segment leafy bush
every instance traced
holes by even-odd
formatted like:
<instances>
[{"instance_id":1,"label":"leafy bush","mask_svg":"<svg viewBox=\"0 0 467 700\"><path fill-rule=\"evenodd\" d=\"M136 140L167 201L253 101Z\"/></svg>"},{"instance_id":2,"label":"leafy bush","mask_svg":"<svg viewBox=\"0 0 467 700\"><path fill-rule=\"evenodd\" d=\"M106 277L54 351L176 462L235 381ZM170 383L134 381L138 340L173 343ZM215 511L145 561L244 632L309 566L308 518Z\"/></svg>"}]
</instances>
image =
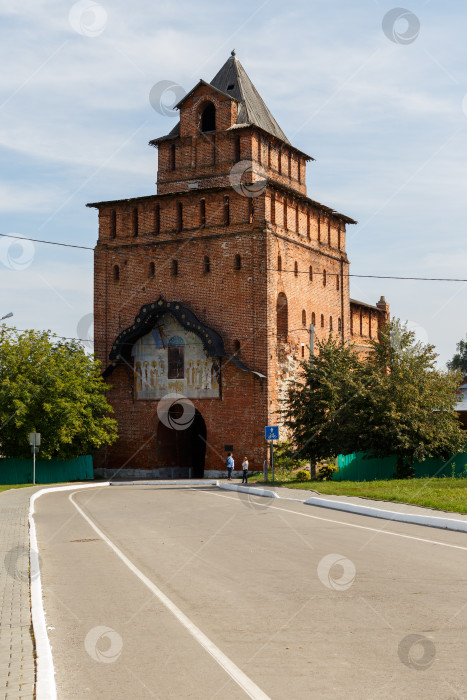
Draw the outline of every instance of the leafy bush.
<instances>
[{"instance_id":1,"label":"leafy bush","mask_svg":"<svg viewBox=\"0 0 467 700\"><path fill-rule=\"evenodd\" d=\"M301 482L308 481L310 478L310 474L307 470L303 469L300 469L295 475L296 480Z\"/></svg>"},{"instance_id":2,"label":"leafy bush","mask_svg":"<svg viewBox=\"0 0 467 700\"><path fill-rule=\"evenodd\" d=\"M334 473L338 471L338 467L337 467L332 459L328 459L316 462L316 479L320 481L331 480Z\"/></svg>"},{"instance_id":3,"label":"leafy bush","mask_svg":"<svg viewBox=\"0 0 467 700\"><path fill-rule=\"evenodd\" d=\"M287 440L276 443L274 450L274 462L275 468L282 471L283 470L290 472L297 468L301 467L307 463L307 459L300 459L295 456L295 451L289 440Z\"/></svg>"}]
</instances>

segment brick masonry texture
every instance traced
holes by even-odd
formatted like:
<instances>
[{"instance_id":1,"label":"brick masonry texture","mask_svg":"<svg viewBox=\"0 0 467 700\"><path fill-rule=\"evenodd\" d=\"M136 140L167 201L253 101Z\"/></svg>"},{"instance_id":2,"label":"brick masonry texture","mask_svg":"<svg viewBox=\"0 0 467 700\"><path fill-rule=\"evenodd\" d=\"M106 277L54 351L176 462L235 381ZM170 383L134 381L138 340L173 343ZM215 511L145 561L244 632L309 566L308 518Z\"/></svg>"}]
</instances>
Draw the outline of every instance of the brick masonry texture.
<instances>
[{"instance_id":1,"label":"brick masonry texture","mask_svg":"<svg viewBox=\"0 0 467 700\"><path fill-rule=\"evenodd\" d=\"M226 456L225 445L233 445L236 461L248 456L251 469L260 469L267 453L263 426L281 423L280 407L288 381L296 375L299 360L308 354L310 323L315 324L315 338L323 339L331 332L357 344L362 353L390 312L384 300L373 306L349 300L349 263L346 253L346 227L352 220L308 198L305 183L308 156L253 126L235 127L238 103L206 85L200 85L180 107L180 136L158 142L157 195L94 204L99 210L99 236L95 251L95 349L105 368L115 337L132 324L141 306L162 297L189 307L201 321L221 335L228 355L236 355L249 368L264 375L264 379L239 369L229 358L221 361L221 399L192 399L207 425L205 470L222 469ZM157 400L135 400L132 366L118 366L108 378L112 387L108 395L119 424L119 441L96 454L96 469L149 470L166 467L155 458L158 435ZM215 106L215 131L201 132L201 117L208 102ZM244 176L240 181L235 175L239 167Z\"/></svg>"}]
</instances>

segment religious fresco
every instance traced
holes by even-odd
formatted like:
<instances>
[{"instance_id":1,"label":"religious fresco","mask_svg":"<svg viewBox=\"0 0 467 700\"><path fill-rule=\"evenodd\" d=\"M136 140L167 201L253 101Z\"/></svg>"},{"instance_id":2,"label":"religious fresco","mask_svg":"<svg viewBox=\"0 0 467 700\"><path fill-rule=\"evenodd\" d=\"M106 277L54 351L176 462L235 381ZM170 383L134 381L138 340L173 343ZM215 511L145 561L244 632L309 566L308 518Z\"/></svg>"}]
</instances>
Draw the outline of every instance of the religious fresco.
<instances>
[{"instance_id":1,"label":"religious fresco","mask_svg":"<svg viewBox=\"0 0 467 700\"><path fill-rule=\"evenodd\" d=\"M220 398L220 358L207 356L202 340L195 333L187 331L169 312L161 317L152 331L139 339L133 346L132 353L134 363L135 393L137 399L160 399L168 393L177 393L189 398Z\"/></svg>"}]
</instances>

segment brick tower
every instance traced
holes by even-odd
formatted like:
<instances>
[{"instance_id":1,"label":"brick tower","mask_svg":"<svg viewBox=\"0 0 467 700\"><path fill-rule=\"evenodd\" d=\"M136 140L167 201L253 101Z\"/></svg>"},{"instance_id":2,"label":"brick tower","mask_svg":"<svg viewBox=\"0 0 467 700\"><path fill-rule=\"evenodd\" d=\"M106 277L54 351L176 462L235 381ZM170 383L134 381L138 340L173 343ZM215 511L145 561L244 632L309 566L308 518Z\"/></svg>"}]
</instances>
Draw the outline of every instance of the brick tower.
<instances>
[{"instance_id":1,"label":"brick tower","mask_svg":"<svg viewBox=\"0 0 467 700\"><path fill-rule=\"evenodd\" d=\"M223 469L227 450L232 450L238 464L246 454L253 469L260 469L266 454L263 426L280 423L280 399L301 358L308 352L310 323L319 339L331 331L364 346L390 312L384 298L375 306L349 301L349 263L345 250L346 225L355 221L309 198L306 191L306 164L313 159L290 143L261 98L234 52L210 83L201 80L177 105L181 119L169 134L149 142L158 149L157 195L88 204L99 209L99 237L95 250L95 349L112 386L108 396L119 424L119 441L96 455L96 474L107 476L119 469L119 476L211 476Z\"/></svg>"}]
</instances>

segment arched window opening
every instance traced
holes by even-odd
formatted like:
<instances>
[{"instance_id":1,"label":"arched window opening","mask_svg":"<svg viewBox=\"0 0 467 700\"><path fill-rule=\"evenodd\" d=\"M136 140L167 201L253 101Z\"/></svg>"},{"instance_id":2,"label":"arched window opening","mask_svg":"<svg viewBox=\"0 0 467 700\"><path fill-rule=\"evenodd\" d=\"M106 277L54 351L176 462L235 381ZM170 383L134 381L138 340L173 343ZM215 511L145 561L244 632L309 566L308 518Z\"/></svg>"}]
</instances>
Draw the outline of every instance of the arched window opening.
<instances>
[{"instance_id":1,"label":"arched window opening","mask_svg":"<svg viewBox=\"0 0 467 700\"><path fill-rule=\"evenodd\" d=\"M306 326L306 310L302 310L302 325L305 326Z\"/></svg>"},{"instance_id":2,"label":"arched window opening","mask_svg":"<svg viewBox=\"0 0 467 700\"><path fill-rule=\"evenodd\" d=\"M287 341L288 333L288 305L287 298L285 294L280 292L277 299L276 314L277 338L278 341L285 342Z\"/></svg>"},{"instance_id":3,"label":"arched window opening","mask_svg":"<svg viewBox=\"0 0 467 700\"><path fill-rule=\"evenodd\" d=\"M332 315L329 320L329 328L331 332L333 329L333 322Z\"/></svg>"},{"instance_id":4,"label":"arched window opening","mask_svg":"<svg viewBox=\"0 0 467 700\"><path fill-rule=\"evenodd\" d=\"M235 255L234 265L234 269L236 270L240 270L242 266L240 253Z\"/></svg>"},{"instance_id":5,"label":"arched window opening","mask_svg":"<svg viewBox=\"0 0 467 700\"><path fill-rule=\"evenodd\" d=\"M210 265L210 260L209 256L204 256L203 265L203 273L205 274L210 273L211 270Z\"/></svg>"},{"instance_id":6,"label":"arched window opening","mask_svg":"<svg viewBox=\"0 0 467 700\"><path fill-rule=\"evenodd\" d=\"M312 325L315 326L316 321L315 312L312 312Z\"/></svg>"},{"instance_id":7,"label":"arched window opening","mask_svg":"<svg viewBox=\"0 0 467 700\"><path fill-rule=\"evenodd\" d=\"M180 202L178 203L177 204L177 232L181 232L183 229L183 206L181 202Z\"/></svg>"},{"instance_id":8,"label":"arched window opening","mask_svg":"<svg viewBox=\"0 0 467 700\"><path fill-rule=\"evenodd\" d=\"M170 157L169 161L170 169L172 171L176 169L176 146L177 145L173 144L170 147Z\"/></svg>"},{"instance_id":9,"label":"arched window opening","mask_svg":"<svg viewBox=\"0 0 467 700\"><path fill-rule=\"evenodd\" d=\"M321 328L324 328L325 323L324 320L324 316L325 315L321 314Z\"/></svg>"},{"instance_id":10,"label":"arched window opening","mask_svg":"<svg viewBox=\"0 0 467 700\"><path fill-rule=\"evenodd\" d=\"M205 227L206 223L206 204L205 199L201 199L200 204L200 225L201 227Z\"/></svg>"},{"instance_id":11,"label":"arched window opening","mask_svg":"<svg viewBox=\"0 0 467 700\"><path fill-rule=\"evenodd\" d=\"M149 278L154 278L155 274L155 266L154 262L150 262L149 265Z\"/></svg>"},{"instance_id":12,"label":"arched window opening","mask_svg":"<svg viewBox=\"0 0 467 700\"><path fill-rule=\"evenodd\" d=\"M309 267L309 280L312 281L313 281L313 270L311 264Z\"/></svg>"},{"instance_id":13,"label":"arched window opening","mask_svg":"<svg viewBox=\"0 0 467 700\"><path fill-rule=\"evenodd\" d=\"M110 226L110 237L115 239L116 235L116 230L117 226L116 221L116 211L112 209L111 213Z\"/></svg>"},{"instance_id":14,"label":"arched window opening","mask_svg":"<svg viewBox=\"0 0 467 700\"><path fill-rule=\"evenodd\" d=\"M339 292L340 288L340 278L338 273L336 276L336 288Z\"/></svg>"},{"instance_id":15,"label":"arched window opening","mask_svg":"<svg viewBox=\"0 0 467 700\"><path fill-rule=\"evenodd\" d=\"M327 275L326 270L323 270L323 286L326 286L327 280Z\"/></svg>"},{"instance_id":16,"label":"arched window opening","mask_svg":"<svg viewBox=\"0 0 467 700\"><path fill-rule=\"evenodd\" d=\"M159 234L160 232L160 205L156 205L155 209L154 210L154 230L155 234Z\"/></svg>"},{"instance_id":17,"label":"arched window opening","mask_svg":"<svg viewBox=\"0 0 467 700\"><path fill-rule=\"evenodd\" d=\"M120 274L119 267L118 265L114 265L113 270L113 280L116 282L118 282L120 278Z\"/></svg>"},{"instance_id":18,"label":"arched window opening","mask_svg":"<svg viewBox=\"0 0 467 700\"><path fill-rule=\"evenodd\" d=\"M281 255L278 255L277 264L278 271L282 271L282 260Z\"/></svg>"},{"instance_id":19,"label":"arched window opening","mask_svg":"<svg viewBox=\"0 0 467 700\"><path fill-rule=\"evenodd\" d=\"M201 131L205 132L216 131L216 111L214 106L210 101L204 109L201 116Z\"/></svg>"},{"instance_id":20,"label":"arched window opening","mask_svg":"<svg viewBox=\"0 0 467 700\"><path fill-rule=\"evenodd\" d=\"M224 215L224 225L229 225L230 223L230 199L228 195L224 195L224 203L223 207Z\"/></svg>"},{"instance_id":21,"label":"arched window opening","mask_svg":"<svg viewBox=\"0 0 467 700\"><path fill-rule=\"evenodd\" d=\"M132 211L132 228L133 236L138 236L138 228L139 224L138 219L138 210L135 206Z\"/></svg>"},{"instance_id":22,"label":"arched window opening","mask_svg":"<svg viewBox=\"0 0 467 700\"><path fill-rule=\"evenodd\" d=\"M295 261L294 266L294 273L295 277L298 277L298 265L297 261Z\"/></svg>"},{"instance_id":23,"label":"arched window opening","mask_svg":"<svg viewBox=\"0 0 467 700\"><path fill-rule=\"evenodd\" d=\"M178 261L174 259L175 260L172 260L171 272L172 276L177 276L178 274Z\"/></svg>"},{"instance_id":24,"label":"arched window opening","mask_svg":"<svg viewBox=\"0 0 467 700\"><path fill-rule=\"evenodd\" d=\"M305 354L305 347L302 343L301 350L301 357L304 358Z\"/></svg>"}]
</instances>

